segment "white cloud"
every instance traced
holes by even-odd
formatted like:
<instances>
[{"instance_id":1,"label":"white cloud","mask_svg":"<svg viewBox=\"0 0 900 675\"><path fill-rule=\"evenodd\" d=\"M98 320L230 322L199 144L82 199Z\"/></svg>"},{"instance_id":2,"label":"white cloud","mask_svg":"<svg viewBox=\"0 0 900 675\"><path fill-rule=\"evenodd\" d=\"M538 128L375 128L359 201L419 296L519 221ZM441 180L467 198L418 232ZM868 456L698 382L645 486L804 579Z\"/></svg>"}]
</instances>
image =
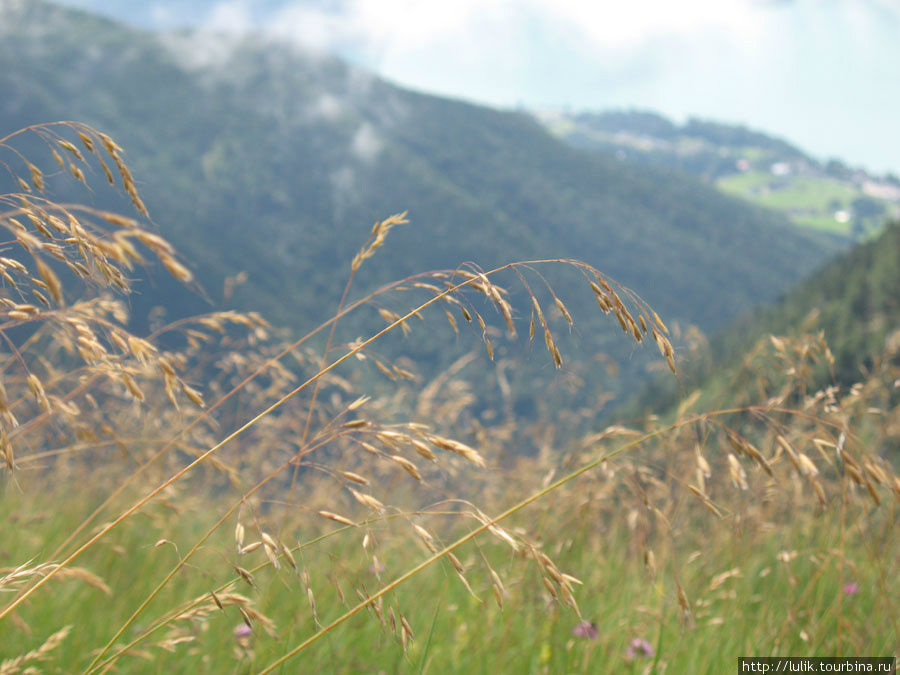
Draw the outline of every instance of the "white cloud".
<instances>
[{"instance_id":1,"label":"white cloud","mask_svg":"<svg viewBox=\"0 0 900 675\"><path fill-rule=\"evenodd\" d=\"M337 119L345 110L346 106L340 99L330 94L323 94L311 105L309 111L313 117L330 121Z\"/></svg>"},{"instance_id":2,"label":"white cloud","mask_svg":"<svg viewBox=\"0 0 900 675\"><path fill-rule=\"evenodd\" d=\"M873 157L888 157L883 139L893 138L892 125L885 126L874 144L875 118L885 121L898 100L894 64L900 56L896 35L900 22L897 0L557 0L335 0L313 3L302 0L221 0L207 15L207 26L223 31L257 30L321 52L333 52L406 87L502 106L570 105L579 108L644 107L678 118L693 115L748 124L787 136L817 154L844 154L850 161L867 147ZM353 97L354 82L347 82L347 92L336 92L339 98ZM319 114L338 114L326 99ZM839 138L848 138L846 148L836 145ZM370 148L363 133L360 148Z\"/></svg>"},{"instance_id":3,"label":"white cloud","mask_svg":"<svg viewBox=\"0 0 900 675\"><path fill-rule=\"evenodd\" d=\"M630 0L597 2L593 3L576 0L531 0L534 10L553 20L566 22L572 30L588 36L600 47L609 48L631 47L659 37L683 36L709 30L728 31L731 35L742 39L756 34L761 24L761 8L746 0L680 0L676 2L664 0Z\"/></svg>"},{"instance_id":4,"label":"white cloud","mask_svg":"<svg viewBox=\"0 0 900 675\"><path fill-rule=\"evenodd\" d=\"M274 12L261 16L250 11L252 0L223 0L209 13L208 23L215 28L231 30L249 26L297 39L304 44L319 48L352 47L357 51L411 53L436 44L454 45L463 50L471 48L473 35L482 37L481 51L527 45L528 33L539 31L547 23L556 24L570 32L570 39L591 41L599 48L618 48L632 46L658 36L684 35L707 29L726 30L738 36L754 35L759 30L764 7L754 0L607 0L591 2L580 0L456 0L452 2L412 0L349 0L329 6L311 6L301 0L287 0Z\"/></svg>"},{"instance_id":5,"label":"white cloud","mask_svg":"<svg viewBox=\"0 0 900 675\"><path fill-rule=\"evenodd\" d=\"M178 61L182 66L190 70L213 69L218 73L225 65L233 52L235 45L235 41L219 34L203 31L187 33L166 32L159 35L160 42Z\"/></svg>"},{"instance_id":6,"label":"white cloud","mask_svg":"<svg viewBox=\"0 0 900 675\"><path fill-rule=\"evenodd\" d=\"M406 51L467 30L478 9L486 6L479 0L456 0L452 2L423 2L412 0L347 0L334 8L311 7L302 2L285 2L282 7L264 20L262 27L275 33L294 37L306 44L321 48L333 47L353 42L361 49L378 49L390 43L395 48ZM503 5L515 4L502 1Z\"/></svg>"},{"instance_id":7,"label":"white cloud","mask_svg":"<svg viewBox=\"0 0 900 675\"><path fill-rule=\"evenodd\" d=\"M592 68L607 76L617 70L631 79L671 64L654 62L641 53L651 43L674 39L679 55L694 50L702 35L727 35L718 48L736 51L741 44L752 51L761 31L766 8L756 0L601 0L586 3L582 0L461 0L344 0L331 4L285 0L266 13L258 0L222 0L208 13L206 26L222 32L256 30L322 52L336 52L400 84L447 95L461 96L506 106L531 99L529 95L545 78L557 89L545 98L552 100L571 76L564 62L573 62L571 70ZM572 80L571 87L593 85ZM707 55L694 55L695 60L706 59Z\"/></svg>"},{"instance_id":8,"label":"white cloud","mask_svg":"<svg viewBox=\"0 0 900 675\"><path fill-rule=\"evenodd\" d=\"M151 6L149 10L150 18L154 25L159 26L168 26L173 24L176 17L175 12L169 7L157 4Z\"/></svg>"},{"instance_id":9,"label":"white cloud","mask_svg":"<svg viewBox=\"0 0 900 675\"><path fill-rule=\"evenodd\" d=\"M897 168L900 146L894 119L900 100L895 64L900 62L900 0L147 0L55 0L107 12L136 23L147 22L168 27L202 25L217 32L239 34L252 30L305 47L305 56L330 52L407 87L496 105L565 106L579 108L642 107L680 118L691 115L749 124L788 137L818 155L837 155L878 168ZM190 65L221 64L230 47L209 39L168 45ZM355 71L332 92L342 104L350 105L371 83ZM0 12L28 6L29 0L0 0ZM339 115L332 102L324 100L318 114Z\"/></svg>"},{"instance_id":10,"label":"white cloud","mask_svg":"<svg viewBox=\"0 0 900 675\"><path fill-rule=\"evenodd\" d=\"M362 161L366 163L373 162L383 147L383 141L370 123L364 122L359 128L354 135L351 145L351 149L354 155Z\"/></svg>"},{"instance_id":11,"label":"white cloud","mask_svg":"<svg viewBox=\"0 0 900 675\"><path fill-rule=\"evenodd\" d=\"M338 222L342 220L350 205L358 201L356 173L352 168L345 166L333 171L329 176L332 190L333 209L335 222Z\"/></svg>"},{"instance_id":12,"label":"white cloud","mask_svg":"<svg viewBox=\"0 0 900 675\"><path fill-rule=\"evenodd\" d=\"M205 23L206 28L215 32L243 33L256 28L253 17L252 8L250 0L226 0L215 5L206 18Z\"/></svg>"}]
</instances>

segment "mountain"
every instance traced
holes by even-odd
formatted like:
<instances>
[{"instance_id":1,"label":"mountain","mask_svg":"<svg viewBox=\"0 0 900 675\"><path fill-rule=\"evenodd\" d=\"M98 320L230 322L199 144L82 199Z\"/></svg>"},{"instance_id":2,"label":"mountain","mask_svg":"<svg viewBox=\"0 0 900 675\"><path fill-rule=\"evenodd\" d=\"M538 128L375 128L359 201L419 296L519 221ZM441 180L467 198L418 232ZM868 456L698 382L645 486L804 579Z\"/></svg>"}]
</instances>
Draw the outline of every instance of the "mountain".
<instances>
[{"instance_id":1,"label":"mountain","mask_svg":"<svg viewBox=\"0 0 900 675\"><path fill-rule=\"evenodd\" d=\"M695 175L726 193L781 212L798 225L857 238L864 238L878 232L887 218L900 215L900 180L895 176L875 176L860 168L850 168L835 158L823 164L787 142L744 127L694 119L679 125L658 114L638 110L572 113L546 110L534 114L554 134L576 147L616 153L620 157L653 165L680 169Z\"/></svg>"},{"instance_id":2,"label":"mountain","mask_svg":"<svg viewBox=\"0 0 900 675\"><path fill-rule=\"evenodd\" d=\"M349 271L349 263L374 221L408 208L412 224L395 231L385 247L361 269L355 292L412 273L474 261L486 269L518 259L572 257L585 260L641 294L664 318L714 330L756 304L772 301L840 248L836 240L796 228L781 216L727 196L682 172L617 159L613 153L583 151L557 139L528 114L495 110L401 89L329 56L270 41L193 33L152 33L41 1L0 0L0 119L9 131L41 120L76 119L95 125L121 143L155 223L186 257L209 296L219 298L224 278L244 270L250 278L232 298L237 307L261 310L271 321L297 329L310 327L331 315ZM163 275L152 273L133 302L138 319L162 301L177 315L208 308L201 295L186 295ZM580 278L551 279L577 315L594 315L579 305L594 302ZM99 191L86 196L99 204L108 198ZM580 335L594 335L594 324L586 323Z\"/></svg>"},{"instance_id":3,"label":"mountain","mask_svg":"<svg viewBox=\"0 0 900 675\"><path fill-rule=\"evenodd\" d=\"M122 2L122 0L62 0L59 4L77 7L113 18L121 22L144 27L176 26L180 27L195 26L215 12L217 8L224 8L228 12L228 5L223 5L222 0L153 0L153 2ZM254 0L252 7L254 12L267 13L282 9L289 3L285 0ZM303 7L327 7L334 4L334 0L304 0ZM241 10L240 4L232 9Z\"/></svg>"},{"instance_id":4,"label":"mountain","mask_svg":"<svg viewBox=\"0 0 900 675\"><path fill-rule=\"evenodd\" d=\"M678 383L664 377L647 385L637 400L637 408L645 410L662 410L674 407L683 394L698 390L702 392L701 401L723 408L748 404L757 395L755 378L746 367L760 354L759 344L771 352L768 336L784 337L773 341L776 353L787 345L784 360L774 357L784 371L790 364L801 363L811 378L810 391L833 385L849 387L863 379L886 349L893 348L894 359L900 351L900 231L900 222L888 223L880 235L833 260L808 279L799 284L778 302L742 317L714 338L706 348L700 348L689 359ZM819 341L820 333L831 354L830 363ZM792 354L791 340L800 351ZM811 341L815 346L811 349L802 345Z\"/></svg>"}]
</instances>

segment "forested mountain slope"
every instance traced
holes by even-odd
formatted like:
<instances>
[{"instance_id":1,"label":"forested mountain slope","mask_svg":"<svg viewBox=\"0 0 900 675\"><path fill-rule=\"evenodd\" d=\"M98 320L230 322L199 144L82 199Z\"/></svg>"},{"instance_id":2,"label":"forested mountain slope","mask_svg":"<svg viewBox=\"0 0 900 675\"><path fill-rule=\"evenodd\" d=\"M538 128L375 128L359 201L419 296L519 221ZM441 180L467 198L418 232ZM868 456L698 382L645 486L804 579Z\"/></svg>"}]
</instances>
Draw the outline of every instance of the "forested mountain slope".
<instances>
[{"instance_id":1,"label":"forested mountain slope","mask_svg":"<svg viewBox=\"0 0 900 675\"><path fill-rule=\"evenodd\" d=\"M758 355L779 361L786 375L791 368L808 368L813 385L848 387L864 379L877 360L892 350L896 353L900 344L900 221L889 224L878 238L860 245L829 263L774 304L742 317L714 338L707 348L698 349L686 359L678 382L663 378L648 384L639 398L639 409L662 410L674 406L681 397L699 389L709 402L721 408L744 403L754 395L753 361ZM769 345L769 335L777 336Z\"/></svg>"},{"instance_id":2,"label":"forested mountain slope","mask_svg":"<svg viewBox=\"0 0 900 675\"><path fill-rule=\"evenodd\" d=\"M302 329L331 315L355 255L374 221L407 209L412 223L395 231L376 259L362 268L355 291L430 268L454 267L467 260L488 268L519 259L571 257L585 260L641 294L665 319L714 330L756 304L772 301L840 247L837 241L793 227L785 218L726 196L686 174L616 159L612 154L580 151L554 137L529 115L491 109L403 90L329 56L278 43L200 34L154 34L47 3L0 1L0 119L5 130L56 119L83 120L109 133L123 146L155 223L186 257L209 298L218 303L224 278L245 269L248 279L231 301L239 307L261 310L274 323ZM578 320L595 316L593 298L581 278L552 279ZM152 274L133 304L138 321L173 288L164 274ZM197 312L208 306L202 297L179 292L165 301L174 313ZM81 194L73 197L105 204L105 193ZM580 336L593 335L599 322L582 324Z\"/></svg>"}]
</instances>

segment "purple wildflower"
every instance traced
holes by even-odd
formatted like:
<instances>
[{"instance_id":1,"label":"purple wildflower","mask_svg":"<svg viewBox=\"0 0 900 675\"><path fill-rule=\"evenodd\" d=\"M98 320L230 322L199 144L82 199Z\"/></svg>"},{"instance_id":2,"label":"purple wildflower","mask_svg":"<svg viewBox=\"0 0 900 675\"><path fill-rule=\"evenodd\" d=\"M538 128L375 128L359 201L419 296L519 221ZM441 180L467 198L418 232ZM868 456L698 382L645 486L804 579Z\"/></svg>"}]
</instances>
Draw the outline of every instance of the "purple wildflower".
<instances>
[{"instance_id":1,"label":"purple wildflower","mask_svg":"<svg viewBox=\"0 0 900 675\"><path fill-rule=\"evenodd\" d=\"M853 596L859 592L859 587L858 583L854 582L850 582L843 586L843 593L848 596Z\"/></svg>"},{"instance_id":2,"label":"purple wildflower","mask_svg":"<svg viewBox=\"0 0 900 675\"><path fill-rule=\"evenodd\" d=\"M646 639L640 638L634 638L629 645L626 651L626 655L629 660L632 660L638 657L652 657L655 655L655 651L650 643Z\"/></svg>"},{"instance_id":3,"label":"purple wildflower","mask_svg":"<svg viewBox=\"0 0 900 675\"><path fill-rule=\"evenodd\" d=\"M572 634L578 637L589 639L597 639L599 635L597 627L595 623L587 621L582 621L571 630Z\"/></svg>"},{"instance_id":4,"label":"purple wildflower","mask_svg":"<svg viewBox=\"0 0 900 675\"><path fill-rule=\"evenodd\" d=\"M236 626L233 632L235 638L239 640L245 639L251 636L252 630L249 626L244 623L241 623Z\"/></svg>"}]
</instances>

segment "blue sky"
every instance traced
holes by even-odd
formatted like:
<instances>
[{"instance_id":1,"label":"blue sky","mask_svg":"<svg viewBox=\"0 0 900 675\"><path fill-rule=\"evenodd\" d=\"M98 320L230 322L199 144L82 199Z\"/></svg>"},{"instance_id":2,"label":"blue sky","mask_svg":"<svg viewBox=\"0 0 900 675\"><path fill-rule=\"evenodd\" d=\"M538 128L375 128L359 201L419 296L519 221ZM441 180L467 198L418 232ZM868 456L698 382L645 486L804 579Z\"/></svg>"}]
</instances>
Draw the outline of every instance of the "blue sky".
<instances>
[{"instance_id":1,"label":"blue sky","mask_svg":"<svg viewBox=\"0 0 900 675\"><path fill-rule=\"evenodd\" d=\"M900 136L896 121L900 107L900 2L887 0L438 0L150 0L142 4L125 0L65 0L74 4L161 27L190 25L234 32L257 30L336 53L403 86L496 106L565 107L574 110L636 107L653 110L681 121L691 115L747 125L788 139L819 158L840 157L852 165L900 174Z\"/></svg>"}]
</instances>

